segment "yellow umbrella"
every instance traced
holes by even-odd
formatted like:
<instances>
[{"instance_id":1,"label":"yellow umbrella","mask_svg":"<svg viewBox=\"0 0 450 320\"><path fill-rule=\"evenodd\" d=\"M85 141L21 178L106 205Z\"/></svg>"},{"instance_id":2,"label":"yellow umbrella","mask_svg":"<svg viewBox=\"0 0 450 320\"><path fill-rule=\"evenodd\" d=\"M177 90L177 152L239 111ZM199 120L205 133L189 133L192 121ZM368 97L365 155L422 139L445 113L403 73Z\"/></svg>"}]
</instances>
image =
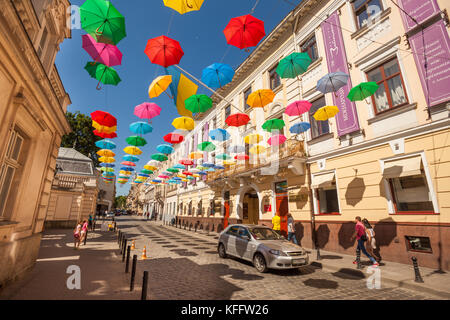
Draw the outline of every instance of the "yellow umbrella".
<instances>
[{"instance_id":1,"label":"yellow umbrella","mask_svg":"<svg viewBox=\"0 0 450 320\"><path fill-rule=\"evenodd\" d=\"M196 11L200 10L201 7L204 1L205 0L164 0L164 5L173 9L181 14L192 11Z\"/></svg>"},{"instance_id":2,"label":"yellow umbrella","mask_svg":"<svg viewBox=\"0 0 450 320\"><path fill-rule=\"evenodd\" d=\"M249 152L253 154L260 154L266 151L267 148L263 146L259 145L256 145L251 148L250 148Z\"/></svg>"},{"instance_id":3,"label":"yellow umbrella","mask_svg":"<svg viewBox=\"0 0 450 320\"><path fill-rule=\"evenodd\" d=\"M177 176L181 178L186 178L186 175L180 174Z\"/></svg>"},{"instance_id":4,"label":"yellow umbrella","mask_svg":"<svg viewBox=\"0 0 450 320\"><path fill-rule=\"evenodd\" d=\"M172 124L176 129L187 130L193 130L195 126L194 121L193 119L188 117L183 116L181 117L175 118L172 123Z\"/></svg>"},{"instance_id":5,"label":"yellow umbrella","mask_svg":"<svg viewBox=\"0 0 450 320\"><path fill-rule=\"evenodd\" d=\"M148 170L153 171L157 170L158 169L154 166L148 165L144 165L144 168Z\"/></svg>"},{"instance_id":6,"label":"yellow umbrella","mask_svg":"<svg viewBox=\"0 0 450 320\"><path fill-rule=\"evenodd\" d=\"M203 157L203 153L201 152L192 152L189 154L189 158L192 159L202 159Z\"/></svg>"},{"instance_id":7,"label":"yellow umbrella","mask_svg":"<svg viewBox=\"0 0 450 320\"><path fill-rule=\"evenodd\" d=\"M252 107L255 108L259 107L261 108L272 102L275 96L274 92L272 90L268 89L260 89L250 94L247 99L247 104Z\"/></svg>"},{"instance_id":8,"label":"yellow umbrella","mask_svg":"<svg viewBox=\"0 0 450 320\"><path fill-rule=\"evenodd\" d=\"M189 182L189 180L187 179L182 179L181 181L185 182Z\"/></svg>"},{"instance_id":9,"label":"yellow umbrella","mask_svg":"<svg viewBox=\"0 0 450 320\"><path fill-rule=\"evenodd\" d=\"M253 144L258 143L263 140L263 136L262 136L258 134L249 134L244 138L244 142L248 144Z\"/></svg>"},{"instance_id":10,"label":"yellow umbrella","mask_svg":"<svg viewBox=\"0 0 450 320\"><path fill-rule=\"evenodd\" d=\"M100 162L106 163L110 163L115 162L115 159L112 157L101 157L97 160Z\"/></svg>"},{"instance_id":11,"label":"yellow umbrella","mask_svg":"<svg viewBox=\"0 0 450 320\"><path fill-rule=\"evenodd\" d=\"M148 93L150 98L154 98L157 97L163 92L167 89L172 82L172 76L170 75L163 75L165 76L160 76L153 80L149 87ZM167 92L166 93L170 98L172 98Z\"/></svg>"},{"instance_id":12,"label":"yellow umbrella","mask_svg":"<svg viewBox=\"0 0 450 320\"><path fill-rule=\"evenodd\" d=\"M224 160L223 163L225 165L234 165L237 163L234 161Z\"/></svg>"},{"instance_id":13,"label":"yellow umbrella","mask_svg":"<svg viewBox=\"0 0 450 320\"><path fill-rule=\"evenodd\" d=\"M92 126L97 129L97 131L105 133L112 133L116 131L117 130L117 126L109 127L102 125L93 120L92 122Z\"/></svg>"},{"instance_id":14,"label":"yellow umbrella","mask_svg":"<svg viewBox=\"0 0 450 320\"><path fill-rule=\"evenodd\" d=\"M314 113L313 118L314 116L315 120L321 121L325 121L332 117L333 117L339 112L339 108L336 106L325 106L320 108Z\"/></svg>"},{"instance_id":15,"label":"yellow umbrella","mask_svg":"<svg viewBox=\"0 0 450 320\"><path fill-rule=\"evenodd\" d=\"M133 173L128 171L122 170L121 170L120 173L122 175L130 175Z\"/></svg>"},{"instance_id":16,"label":"yellow umbrella","mask_svg":"<svg viewBox=\"0 0 450 320\"><path fill-rule=\"evenodd\" d=\"M194 174L191 176L198 178L202 177L198 174Z\"/></svg>"},{"instance_id":17,"label":"yellow umbrella","mask_svg":"<svg viewBox=\"0 0 450 320\"><path fill-rule=\"evenodd\" d=\"M123 151L128 154L134 155L138 155L142 154L142 152L138 147L132 146L128 146L124 148Z\"/></svg>"},{"instance_id":18,"label":"yellow umbrella","mask_svg":"<svg viewBox=\"0 0 450 320\"><path fill-rule=\"evenodd\" d=\"M102 149L98 151L97 152L98 155L104 157L102 156L107 157L114 157L115 155L115 153L110 150L106 149Z\"/></svg>"}]
</instances>

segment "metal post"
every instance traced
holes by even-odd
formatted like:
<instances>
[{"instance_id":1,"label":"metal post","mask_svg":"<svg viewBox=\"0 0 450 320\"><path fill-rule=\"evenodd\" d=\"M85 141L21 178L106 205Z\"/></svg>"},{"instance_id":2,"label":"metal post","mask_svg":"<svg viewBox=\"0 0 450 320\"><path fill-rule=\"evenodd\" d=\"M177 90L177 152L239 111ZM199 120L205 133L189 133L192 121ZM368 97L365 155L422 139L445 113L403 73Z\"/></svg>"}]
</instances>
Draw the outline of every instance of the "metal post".
<instances>
[{"instance_id":1,"label":"metal post","mask_svg":"<svg viewBox=\"0 0 450 320\"><path fill-rule=\"evenodd\" d=\"M362 251L358 248L357 247L356 254L356 259L357 265L357 269L362 269L360 258L361 252Z\"/></svg>"},{"instance_id":2,"label":"metal post","mask_svg":"<svg viewBox=\"0 0 450 320\"><path fill-rule=\"evenodd\" d=\"M125 273L128 273L129 269L129 263L130 257L131 247L129 244L127 247L126 262Z\"/></svg>"},{"instance_id":3,"label":"metal post","mask_svg":"<svg viewBox=\"0 0 450 320\"><path fill-rule=\"evenodd\" d=\"M123 250L122 255L123 253L122 257L122 261L123 263L125 259L125 255L126 251L125 249L127 246L127 240L125 237L124 241Z\"/></svg>"},{"instance_id":4,"label":"metal post","mask_svg":"<svg viewBox=\"0 0 450 320\"><path fill-rule=\"evenodd\" d=\"M120 245L121 237L122 233L121 230L119 230L118 235L118 242Z\"/></svg>"},{"instance_id":5,"label":"metal post","mask_svg":"<svg viewBox=\"0 0 450 320\"><path fill-rule=\"evenodd\" d=\"M133 255L132 270L131 274L130 287L130 291L133 291L134 287L135 274L136 270L137 259L137 255Z\"/></svg>"},{"instance_id":6,"label":"metal post","mask_svg":"<svg viewBox=\"0 0 450 320\"><path fill-rule=\"evenodd\" d=\"M413 256L412 258L415 275L415 282L424 283L424 281L421 276L420 273L419 266L418 268L417 258Z\"/></svg>"},{"instance_id":7,"label":"metal post","mask_svg":"<svg viewBox=\"0 0 450 320\"><path fill-rule=\"evenodd\" d=\"M141 296L141 300L147 300L147 296L148 280L148 271L144 271L143 276L143 280Z\"/></svg>"},{"instance_id":8,"label":"metal post","mask_svg":"<svg viewBox=\"0 0 450 320\"><path fill-rule=\"evenodd\" d=\"M320 249L316 244L317 254L316 260L321 260Z\"/></svg>"}]
</instances>

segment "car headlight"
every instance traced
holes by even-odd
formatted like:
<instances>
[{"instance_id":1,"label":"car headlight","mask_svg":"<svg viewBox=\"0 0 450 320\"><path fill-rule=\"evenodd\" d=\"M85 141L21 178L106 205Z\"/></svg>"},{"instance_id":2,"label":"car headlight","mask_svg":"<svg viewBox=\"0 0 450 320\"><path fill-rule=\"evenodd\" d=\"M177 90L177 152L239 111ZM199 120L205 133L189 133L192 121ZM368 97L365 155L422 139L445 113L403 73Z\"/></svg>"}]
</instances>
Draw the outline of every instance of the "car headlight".
<instances>
[{"instance_id":1,"label":"car headlight","mask_svg":"<svg viewBox=\"0 0 450 320\"><path fill-rule=\"evenodd\" d=\"M274 255L287 256L287 254L282 251L278 250L271 249L270 251L269 249L269 253L270 253Z\"/></svg>"}]
</instances>

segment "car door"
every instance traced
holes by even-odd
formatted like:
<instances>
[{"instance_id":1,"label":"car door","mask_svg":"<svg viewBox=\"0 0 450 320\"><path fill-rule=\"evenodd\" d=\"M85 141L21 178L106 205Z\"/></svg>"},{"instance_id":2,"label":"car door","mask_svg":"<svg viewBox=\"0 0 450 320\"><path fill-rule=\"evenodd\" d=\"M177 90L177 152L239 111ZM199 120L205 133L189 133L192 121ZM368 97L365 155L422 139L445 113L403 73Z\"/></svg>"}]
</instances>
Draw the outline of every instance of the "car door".
<instances>
[{"instance_id":1,"label":"car door","mask_svg":"<svg viewBox=\"0 0 450 320\"><path fill-rule=\"evenodd\" d=\"M237 226L231 226L226 233L227 236L226 249L227 254L237 256L236 247L236 240L238 233L239 227Z\"/></svg>"},{"instance_id":2,"label":"car door","mask_svg":"<svg viewBox=\"0 0 450 320\"><path fill-rule=\"evenodd\" d=\"M250 234L247 228L243 227L239 227L238 234L236 237L236 241L235 243L237 255L241 258L248 260L251 260L252 255L251 244L251 240Z\"/></svg>"}]
</instances>

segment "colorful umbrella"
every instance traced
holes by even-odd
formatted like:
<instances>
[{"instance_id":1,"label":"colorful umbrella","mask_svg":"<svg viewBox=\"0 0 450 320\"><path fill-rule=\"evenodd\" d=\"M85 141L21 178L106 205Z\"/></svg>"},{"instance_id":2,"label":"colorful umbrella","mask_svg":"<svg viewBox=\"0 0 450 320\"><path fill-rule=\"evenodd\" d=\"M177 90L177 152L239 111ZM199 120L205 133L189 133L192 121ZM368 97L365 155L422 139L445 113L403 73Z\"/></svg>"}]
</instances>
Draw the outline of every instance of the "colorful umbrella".
<instances>
[{"instance_id":1,"label":"colorful umbrella","mask_svg":"<svg viewBox=\"0 0 450 320\"><path fill-rule=\"evenodd\" d=\"M155 103L151 103L145 102L135 107L134 111L134 115L135 115L142 119L151 119L159 115L162 109L156 104Z\"/></svg>"},{"instance_id":2,"label":"colorful umbrella","mask_svg":"<svg viewBox=\"0 0 450 320\"><path fill-rule=\"evenodd\" d=\"M125 19L116 8L112 5L110 1L98 0L86 0L79 9L80 13L81 27L88 33L95 38L97 42L116 44L126 36L125 25Z\"/></svg>"},{"instance_id":3,"label":"colorful umbrella","mask_svg":"<svg viewBox=\"0 0 450 320\"><path fill-rule=\"evenodd\" d=\"M179 169L173 168L168 168L167 171L174 173L178 173L179 171Z\"/></svg>"},{"instance_id":4,"label":"colorful umbrella","mask_svg":"<svg viewBox=\"0 0 450 320\"><path fill-rule=\"evenodd\" d=\"M93 132L94 134L103 138L116 138L117 136L118 135L114 132L110 133L103 132L98 130L94 130Z\"/></svg>"},{"instance_id":5,"label":"colorful umbrella","mask_svg":"<svg viewBox=\"0 0 450 320\"><path fill-rule=\"evenodd\" d=\"M192 173L188 171L183 171L182 174L186 176L192 175Z\"/></svg>"},{"instance_id":6,"label":"colorful umbrella","mask_svg":"<svg viewBox=\"0 0 450 320\"><path fill-rule=\"evenodd\" d=\"M151 125L145 122L139 121L140 122L135 122L130 124L129 128L131 132L138 134L144 134L152 132L153 129Z\"/></svg>"},{"instance_id":7,"label":"colorful umbrella","mask_svg":"<svg viewBox=\"0 0 450 320\"><path fill-rule=\"evenodd\" d=\"M249 158L249 156L245 154L239 154L235 156L234 159L237 160L248 160Z\"/></svg>"},{"instance_id":8,"label":"colorful umbrella","mask_svg":"<svg viewBox=\"0 0 450 320\"><path fill-rule=\"evenodd\" d=\"M145 139L139 136L130 136L126 138L126 142L130 145L135 146L145 146L147 143Z\"/></svg>"},{"instance_id":9,"label":"colorful umbrella","mask_svg":"<svg viewBox=\"0 0 450 320\"><path fill-rule=\"evenodd\" d=\"M236 163L236 161L233 161L225 160L224 159L223 164L228 166L233 165L237 164Z\"/></svg>"},{"instance_id":10,"label":"colorful umbrella","mask_svg":"<svg viewBox=\"0 0 450 320\"><path fill-rule=\"evenodd\" d=\"M251 15L245 15L230 19L230 20L224 31L225 36L228 44L233 45L241 49L256 46L261 39L265 36L264 23L263 21L256 18Z\"/></svg>"},{"instance_id":11,"label":"colorful umbrella","mask_svg":"<svg viewBox=\"0 0 450 320\"><path fill-rule=\"evenodd\" d=\"M163 154L171 154L174 150L175 149L171 146L166 144L161 144L156 147L157 151Z\"/></svg>"},{"instance_id":12,"label":"colorful umbrella","mask_svg":"<svg viewBox=\"0 0 450 320\"><path fill-rule=\"evenodd\" d=\"M347 84L349 77L349 75L343 72L334 72L326 75L319 79L317 83L317 90L323 93L335 92Z\"/></svg>"},{"instance_id":13,"label":"colorful umbrella","mask_svg":"<svg viewBox=\"0 0 450 320\"><path fill-rule=\"evenodd\" d=\"M164 141L165 141L172 144L176 144L180 143L184 140L184 136L180 134L174 133L169 133L163 137Z\"/></svg>"},{"instance_id":14,"label":"colorful umbrella","mask_svg":"<svg viewBox=\"0 0 450 320\"><path fill-rule=\"evenodd\" d=\"M219 88L227 84L232 81L235 72L229 65L220 63L215 63L205 68L202 72L202 76L201 80L208 86L215 89Z\"/></svg>"},{"instance_id":15,"label":"colorful umbrella","mask_svg":"<svg viewBox=\"0 0 450 320\"><path fill-rule=\"evenodd\" d=\"M307 52L303 52L299 53L295 52L279 61L276 71L281 78L295 78L299 75L305 72L311 63L311 60Z\"/></svg>"},{"instance_id":16,"label":"colorful umbrella","mask_svg":"<svg viewBox=\"0 0 450 320\"><path fill-rule=\"evenodd\" d=\"M153 171L151 170L145 169L145 168L141 170L142 173L149 174L153 174Z\"/></svg>"},{"instance_id":17,"label":"colorful umbrella","mask_svg":"<svg viewBox=\"0 0 450 320\"><path fill-rule=\"evenodd\" d=\"M113 127L117 125L117 119L109 113L104 111L97 110L97 111L92 112L90 115L92 120L99 124L99 125L109 127Z\"/></svg>"},{"instance_id":18,"label":"colorful umbrella","mask_svg":"<svg viewBox=\"0 0 450 320\"><path fill-rule=\"evenodd\" d=\"M209 168L214 168L215 166L215 164L214 163L204 162L203 161L202 166Z\"/></svg>"},{"instance_id":19,"label":"colorful umbrella","mask_svg":"<svg viewBox=\"0 0 450 320\"><path fill-rule=\"evenodd\" d=\"M127 166L135 167L137 165L133 162L129 161L125 161L121 162L122 165Z\"/></svg>"},{"instance_id":20,"label":"colorful umbrella","mask_svg":"<svg viewBox=\"0 0 450 320\"><path fill-rule=\"evenodd\" d=\"M158 167L162 164L158 161L154 160L150 160L147 164L148 165L156 167ZM149 169L152 170L154 169Z\"/></svg>"},{"instance_id":21,"label":"colorful umbrella","mask_svg":"<svg viewBox=\"0 0 450 320\"><path fill-rule=\"evenodd\" d=\"M218 155L217 153L216 158L224 160L227 160L231 158L231 156L227 154L223 153L219 154Z\"/></svg>"},{"instance_id":22,"label":"colorful umbrella","mask_svg":"<svg viewBox=\"0 0 450 320\"><path fill-rule=\"evenodd\" d=\"M265 121L262 127L265 131L271 132L274 130L278 130L282 129L285 125L284 121L281 119L271 119L266 121Z\"/></svg>"},{"instance_id":23,"label":"colorful umbrella","mask_svg":"<svg viewBox=\"0 0 450 320\"><path fill-rule=\"evenodd\" d=\"M206 141L199 144L198 145L198 150L209 152L213 151L217 148L216 147L212 142Z\"/></svg>"},{"instance_id":24,"label":"colorful umbrella","mask_svg":"<svg viewBox=\"0 0 450 320\"><path fill-rule=\"evenodd\" d=\"M203 157L203 153L201 152L192 152L189 154L189 158L192 159L202 159Z\"/></svg>"},{"instance_id":25,"label":"colorful umbrella","mask_svg":"<svg viewBox=\"0 0 450 320\"><path fill-rule=\"evenodd\" d=\"M149 177L149 175L144 173L138 173L138 176L141 177L147 177L145 178Z\"/></svg>"},{"instance_id":26,"label":"colorful umbrella","mask_svg":"<svg viewBox=\"0 0 450 320\"><path fill-rule=\"evenodd\" d=\"M113 141L105 139L104 140L100 140L95 142L95 145L100 148L103 149L114 149L116 148L116 144Z\"/></svg>"},{"instance_id":27,"label":"colorful umbrella","mask_svg":"<svg viewBox=\"0 0 450 320\"><path fill-rule=\"evenodd\" d=\"M202 171L207 169L208 168L200 165L199 165L194 169L201 171Z\"/></svg>"},{"instance_id":28,"label":"colorful umbrella","mask_svg":"<svg viewBox=\"0 0 450 320\"><path fill-rule=\"evenodd\" d=\"M187 12L196 11L200 10L201 7L204 1L205 0L164 0L164 5L173 9L181 14L183 14Z\"/></svg>"},{"instance_id":29,"label":"colorful umbrella","mask_svg":"<svg viewBox=\"0 0 450 320\"><path fill-rule=\"evenodd\" d=\"M100 164L102 167L106 167L111 168L115 167L115 164L109 163L102 163Z\"/></svg>"},{"instance_id":30,"label":"colorful umbrella","mask_svg":"<svg viewBox=\"0 0 450 320\"><path fill-rule=\"evenodd\" d=\"M225 169L225 167L220 165L216 165L215 164L214 169L221 170Z\"/></svg>"},{"instance_id":31,"label":"colorful umbrella","mask_svg":"<svg viewBox=\"0 0 450 320\"><path fill-rule=\"evenodd\" d=\"M98 62L111 67L111 66L120 65L122 60L122 54L120 50L116 46L111 44L101 43L96 42L94 38L91 35L87 34L82 36L82 47L92 58L96 62Z\"/></svg>"},{"instance_id":32,"label":"colorful umbrella","mask_svg":"<svg viewBox=\"0 0 450 320\"><path fill-rule=\"evenodd\" d=\"M126 166L124 167L122 167L119 169L127 172L132 172L136 170L132 167Z\"/></svg>"},{"instance_id":33,"label":"colorful umbrella","mask_svg":"<svg viewBox=\"0 0 450 320\"><path fill-rule=\"evenodd\" d=\"M212 106L212 99L206 95L202 94L197 94L191 96L185 100L185 107L193 113L196 113L205 112L211 108Z\"/></svg>"},{"instance_id":34,"label":"colorful umbrella","mask_svg":"<svg viewBox=\"0 0 450 320\"><path fill-rule=\"evenodd\" d=\"M150 98L155 98L159 96L162 92L166 92L166 94L170 97L168 98L173 98L173 97L169 95L166 91L166 90L172 82L172 76L170 75L164 75L158 77L153 80L149 87L148 92Z\"/></svg>"},{"instance_id":35,"label":"colorful umbrella","mask_svg":"<svg viewBox=\"0 0 450 320\"><path fill-rule=\"evenodd\" d=\"M155 153L157 154L153 154L151 157L153 160L160 161L160 162L168 160L168 158L165 154L159 153Z\"/></svg>"},{"instance_id":36,"label":"colorful umbrella","mask_svg":"<svg viewBox=\"0 0 450 320\"><path fill-rule=\"evenodd\" d=\"M301 122L292 126L289 130L291 133L298 134L302 133L306 131L311 127L309 123L307 122Z\"/></svg>"},{"instance_id":37,"label":"colorful umbrella","mask_svg":"<svg viewBox=\"0 0 450 320\"><path fill-rule=\"evenodd\" d=\"M305 100L300 100L292 103L287 106L284 113L285 113L290 116L298 116L310 110L310 109L312 105L311 103Z\"/></svg>"},{"instance_id":38,"label":"colorful umbrella","mask_svg":"<svg viewBox=\"0 0 450 320\"><path fill-rule=\"evenodd\" d=\"M124 148L123 151L128 154L134 155L138 155L142 154L142 152L138 147L132 146L128 146Z\"/></svg>"},{"instance_id":39,"label":"colorful umbrella","mask_svg":"<svg viewBox=\"0 0 450 320\"><path fill-rule=\"evenodd\" d=\"M181 164L175 164L173 167L173 168L178 169L185 169L185 166Z\"/></svg>"},{"instance_id":40,"label":"colorful umbrella","mask_svg":"<svg viewBox=\"0 0 450 320\"><path fill-rule=\"evenodd\" d=\"M163 35L149 40L148 41L144 52L146 53L152 63L160 65L166 68L169 66L179 63L184 53L178 41L174 40Z\"/></svg>"},{"instance_id":41,"label":"colorful umbrella","mask_svg":"<svg viewBox=\"0 0 450 320\"><path fill-rule=\"evenodd\" d=\"M315 120L321 121L325 121L332 117L333 117L339 112L339 108L336 106L326 106L319 108L314 114L313 116Z\"/></svg>"},{"instance_id":42,"label":"colorful umbrella","mask_svg":"<svg viewBox=\"0 0 450 320\"><path fill-rule=\"evenodd\" d=\"M193 119L188 117L183 116L181 117L175 118L172 123L172 124L176 129L187 130L189 131L194 129L195 126L194 121Z\"/></svg>"},{"instance_id":43,"label":"colorful umbrella","mask_svg":"<svg viewBox=\"0 0 450 320\"><path fill-rule=\"evenodd\" d=\"M116 126L110 127L102 125L101 125L95 121L92 121L92 126L97 129L97 131L101 132L110 133L114 132L118 129L117 128Z\"/></svg>"},{"instance_id":44,"label":"colorful umbrella","mask_svg":"<svg viewBox=\"0 0 450 320\"><path fill-rule=\"evenodd\" d=\"M109 157L114 157L115 155L115 153L110 150L106 149L102 149L98 151L97 150L97 154L100 156Z\"/></svg>"},{"instance_id":45,"label":"colorful umbrella","mask_svg":"<svg viewBox=\"0 0 450 320\"><path fill-rule=\"evenodd\" d=\"M183 159L178 162L181 164L187 166L193 165L193 161L189 159Z\"/></svg>"},{"instance_id":46,"label":"colorful umbrella","mask_svg":"<svg viewBox=\"0 0 450 320\"><path fill-rule=\"evenodd\" d=\"M139 160L139 158L135 156L131 155L124 155L123 158L124 161L138 162Z\"/></svg>"},{"instance_id":47,"label":"colorful umbrella","mask_svg":"<svg viewBox=\"0 0 450 320\"><path fill-rule=\"evenodd\" d=\"M157 167L150 165L144 165L144 169L151 171L153 171L157 170Z\"/></svg>"},{"instance_id":48,"label":"colorful umbrella","mask_svg":"<svg viewBox=\"0 0 450 320\"><path fill-rule=\"evenodd\" d=\"M101 83L106 84L117 85L121 80L117 73L113 68L97 62L88 62L85 66L85 70L89 73L92 78L94 78L100 82L97 85L97 89L100 90L99 84Z\"/></svg>"},{"instance_id":49,"label":"colorful umbrella","mask_svg":"<svg viewBox=\"0 0 450 320\"><path fill-rule=\"evenodd\" d=\"M107 163L111 163L115 162L115 159L112 157L101 157L97 160L100 162Z\"/></svg>"},{"instance_id":50,"label":"colorful umbrella","mask_svg":"<svg viewBox=\"0 0 450 320\"><path fill-rule=\"evenodd\" d=\"M244 138L244 142L248 144L254 144L258 143L263 140L263 137L261 135L257 134L249 134Z\"/></svg>"},{"instance_id":51,"label":"colorful umbrella","mask_svg":"<svg viewBox=\"0 0 450 320\"><path fill-rule=\"evenodd\" d=\"M265 147L261 145L256 145L251 148L250 148L249 152L253 154L259 154L263 153L267 150L266 147Z\"/></svg>"},{"instance_id":52,"label":"colorful umbrella","mask_svg":"<svg viewBox=\"0 0 450 320\"><path fill-rule=\"evenodd\" d=\"M112 172L105 172L101 174L103 175L101 176L108 177L114 176L116 175Z\"/></svg>"},{"instance_id":53,"label":"colorful umbrella","mask_svg":"<svg viewBox=\"0 0 450 320\"><path fill-rule=\"evenodd\" d=\"M351 89L347 96L347 98L351 101L360 101L372 95L378 90L379 86L376 82L362 82L356 86Z\"/></svg>"},{"instance_id":54,"label":"colorful umbrella","mask_svg":"<svg viewBox=\"0 0 450 320\"><path fill-rule=\"evenodd\" d=\"M210 136L212 140L219 141L224 141L228 140L231 136L225 129L219 128L217 129L212 130L209 132L209 136Z\"/></svg>"},{"instance_id":55,"label":"colorful umbrella","mask_svg":"<svg viewBox=\"0 0 450 320\"><path fill-rule=\"evenodd\" d=\"M232 153L242 153L246 151L246 147L242 145L234 145L230 147L229 152Z\"/></svg>"},{"instance_id":56,"label":"colorful umbrella","mask_svg":"<svg viewBox=\"0 0 450 320\"><path fill-rule=\"evenodd\" d=\"M260 89L250 94L247 99L247 104L252 107L254 108L261 107L261 108L272 102L275 96L274 92L272 90L268 89Z\"/></svg>"},{"instance_id":57,"label":"colorful umbrella","mask_svg":"<svg viewBox=\"0 0 450 320\"><path fill-rule=\"evenodd\" d=\"M112 168L105 167L101 167L100 169L101 171L110 172L114 172L114 169Z\"/></svg>"},{"instance_id":58,"label":"colorful umbrella","mask_svg":"<svg viewBox=\"0 0 450 320\"><path fill-rule=\"evenodd\" d=\"M226 125L237 127L244 125L245 125L250 121L250 117L247 114L243 113L235 113L237 114L233 114L227 117L225 121L228 124Z\"/></svg>"},{"instance_id":59,"label":"colorful umbrella","mask_svg":"<svg viewBox=\"0 0 450 320\"><path fill-rule=\"evenodd\" d=\"M286 137L284 135L280 134L279 135L275 135L270 137L267 142L268 142L269 145L273 146L277 146L282 144L286 141Z\"/></svg>"},{"instance_id":60,"label":"colorful umbrella","mask_svg":"<svg viewBox=\"0 0 450 320\"><path fill-rule=\"evenodd\" d=\"M176 181L179 181L183 178L177 177L173 177L172 179Z\"/></svg>"},{"instance_id":61,"label":"colorful umbrella","mask_svg":"<svg viewBox=\"0 0 450 320\"><path fill-rule=\"evenodd\" d=\"M121 175L125 175L128 176L132 174L132 172L124 170L122 170L119 172Z\"/></svg>"}]
</instances>

